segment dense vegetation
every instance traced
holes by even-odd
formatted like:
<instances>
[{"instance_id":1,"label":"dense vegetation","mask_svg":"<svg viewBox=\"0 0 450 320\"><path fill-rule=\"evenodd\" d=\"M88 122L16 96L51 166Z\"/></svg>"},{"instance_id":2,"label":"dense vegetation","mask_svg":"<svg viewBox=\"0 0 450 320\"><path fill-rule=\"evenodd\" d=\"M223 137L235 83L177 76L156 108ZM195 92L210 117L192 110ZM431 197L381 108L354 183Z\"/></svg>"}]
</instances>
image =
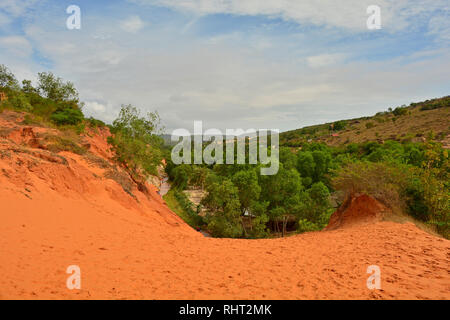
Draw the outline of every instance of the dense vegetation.
<instances>
[{"instance_id":1,"label":"dense vegetation","mask_svg":"<svg viewBox=\"0 0 450 320\"><path fill-rule=\"evenodd\" d=\"M260 176L259 165L190 165L182 164L177 166L169 161L166 169L176 189L181 190L189 187L204 188L207 193L202 202L208 213L205 218L206 227L215 237L238 237L257 238L283 234L290 230L301 232L319 230L325 227L333 210L349 196L358 193L366 193L373 196L391 208L394 213L406 213L418 220L427 224L443 235L448 238L450 217L449 175L450 165L447 150L438 143L431 140L425 143L399 142L395 141L355 143L339 147L331 147L321 143L305 143L299 148L280 147L280 168L277 174L272 176Z\"/></svg>"},{"instance_id":2,"label":"dense vegetation","mask_svg":"<svg viewBox=\"0 0 450 320\"><path fill-rule=\"evenodd\" d=\"M185 194L178 189L171 189L164 197L164 198L168 206L188 224L192 227L196 229L200 229L204 226L204 222L202 217L198 213L199 208L195 208L198 210L194 210L192 204Z\"/></svg>"},{"instance_id":3,"label":"dense vegetation","mask_svg":"<svg viewBox=\"0 0 450 320\"><path fill-rule=\"evenodd\" d=\"M43 72L38 74L38 82L36 87L33 87L30 80L23 80L21 85L12 73L4 65L0 65L0 90L8 96L0 105L0 110L9 109L24 111L32 115L35 122L47 122L59 126L71 126L81 131L84 124L84 116L82 112L83 103L80 102L78 93L72 82L66 82L50 73ZM30 116L27 121L31 121Z\"/></svg>"}]
</instances>

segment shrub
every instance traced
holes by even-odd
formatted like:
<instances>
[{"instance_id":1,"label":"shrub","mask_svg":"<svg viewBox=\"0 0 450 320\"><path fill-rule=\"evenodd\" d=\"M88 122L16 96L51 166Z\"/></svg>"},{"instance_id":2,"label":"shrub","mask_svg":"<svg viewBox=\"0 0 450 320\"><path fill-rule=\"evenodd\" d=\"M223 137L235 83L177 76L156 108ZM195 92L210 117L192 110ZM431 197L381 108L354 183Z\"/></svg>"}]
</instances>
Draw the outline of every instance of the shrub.
<instances>
[{"instance_id":1,"label":"shrub","mask_svg":"<svg viewBox=\"0 0 450 320\"><path fill-rule=\"evenodd\" d=\"M172 170L171 174L173 178L173 187L182 190L186 189L188 185L192 171L192 168L188 165L183 164L176 167Z\"/></svg>"},{"instance_id":2,"label":"shrub","mask_svg":"<svg viewBox=\"0 0 450 320\"><path fill-rule=\"evenodd\" d=\"M78 145L78 144L71 140L57 136L49 136L44 140L51 142L49 145L47 145L48 150L57 153L63 151L67 151L82 155L86 153L86 149Z\"/></svg>"},{"instance_id":3,"label":"shrub","mask_svg":"<svg viewBox=\"0 0 450 320\"><path fill-rule=\"evenodd\" d=\"M423 111L436 109L440 108L449 107L450 105L450 96L446 96L446 97L436 99L428 100L424 102L418 103L412 103L411 106L420 106L420 111Z\"/></svg>"},{"instance_id":4,"label":"shrub","mask_svg":"<svg viewBox=\"0 0 450 320\"><path fill-rule=\"evenodd\" d=\"M92 117L88 117L90 118L86 119L88 125L93 128L106 127L106 125L103 121L96 119Z\"/></svg>"},{"instance_id":5,"label":"shrub","mask_svg":"<svg viewBox=\"0 0 450 320\"><path fill-rule=\"evenodd\" d=\"M115 181L122 187L124 191L134 198L136 198L136 196L132 193L133 187L133 182L129 175L123 171L120 171L115 168L110 168L104 173L104 177Z\"/></svg>"},{"instance_id":6,"label":"shrub","mask_svg":"<svg viewBox=\"0 0 450 320\"><path fill-rule=\"evenodd\" d=\"M306 219L300 219L298 222L298 224L297 231L301 233L305 232L318 231L321 229L321 228L314 223Z\"/></svg>"},{"instance_id":7,"label":"shrub","mask_svg":"<svg viewBox=\"0 0 450 320\"><path fill-rule=\"evenodd\" d=\"M22 91L14 89L8 88L3 88L3 90L0 86L0 91L5 93L7 97L7 100L3 101L1 104L4 109L11 109L21 111L30 112L34 109L33 108L29 101L27 97Z\"/></svg>"},{"instance_id":8,"label":"shrub","mask_svg":"<svg viewBox=\"0 0 450 320\"><path fill-rule=\"evenodd\" d=\"M359 162L349 163L336 171L332 183L334 189L341 191L345 197L359 193L364 193L374 197L386 205L393 209L403 209L407 206L401 195L401 191L404 187L406 178L403 171L400 167L391 165L384 162L376 163L360 161Z\"/></svg>"},{"instance_id":9,"label":"shrub","mask_svg":"<svg viewBox=\"0 0 450 320\"><path fill-rule=\"evenodd\" d=\"M175 198L181 207L185 214L184 220L191 226L195 228L199 228L204 225L204 221L202 217L197 214L192 208L193 204L192 203L187 196L183 192L175 190L174 193Z\"/></svg>"},{"instance_id":10,"label":"shrub","mask_svg":"<svg viewBox=\"0 0 450 320\"><path fill-rule=\"evenodd\" d=\"M408 110L406 107L398 107L393 110L393 114L396 116L401 116L407 114Z\"/></svg>"},{"instance_id":11,"label":"shrub","mask_svg":"<svg viewBox=\"0 0 450 320\"><path fill-rule=\"evenodd\" d=\"M67 109L59 110L55 111L50 117L51 121L58 125L76 125L82 122L84 118L84 116L81 110L73 108L65 108Z\"/></svg>"},{"instance_id":12,"label":"shrub","mask_svg":"<svg viewBox=\"0 0 450 320\"><path fill-rule=\"evenodd\" d=\"M345 129L346 125L347 127L347 122L344 120L340 120L342 121L337 121L333 123L332 128L333 130L338 131Z\"/></svg>"}]
</instances>

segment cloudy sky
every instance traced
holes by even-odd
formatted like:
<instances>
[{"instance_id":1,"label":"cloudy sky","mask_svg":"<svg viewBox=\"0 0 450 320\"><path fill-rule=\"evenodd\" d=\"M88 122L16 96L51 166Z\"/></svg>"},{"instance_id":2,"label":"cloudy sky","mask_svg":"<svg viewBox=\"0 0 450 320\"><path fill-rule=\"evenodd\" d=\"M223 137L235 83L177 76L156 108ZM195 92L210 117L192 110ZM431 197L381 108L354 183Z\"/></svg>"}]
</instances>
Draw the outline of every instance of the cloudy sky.
<instances>
[{"instance_id":1,"label":"cloudy sky","mask_svg":"<svg viewBox=\"0 0 450 320\"><path fill-rule=\"evenodd\" d=\"M19 78L35 80L37 71L49 71L74 82L86 104L84 113L109 122L115 118L121 105L130 103L144 110L158 110L168 131L177 128L192 129L194 120L202 120L205 128L279 129L283 131L313 124L373 114L386 108L450 94L450 9L448 0L235 0L130 0L126 1L104 0L0 0L0 63L8 66ZM69 30L66 26L68 5L78 5L81 10L81 30ZM366 22L368 18L367 7L373 4L380 6L382 29L368 30Z\"/></svg>"}]
</instances>

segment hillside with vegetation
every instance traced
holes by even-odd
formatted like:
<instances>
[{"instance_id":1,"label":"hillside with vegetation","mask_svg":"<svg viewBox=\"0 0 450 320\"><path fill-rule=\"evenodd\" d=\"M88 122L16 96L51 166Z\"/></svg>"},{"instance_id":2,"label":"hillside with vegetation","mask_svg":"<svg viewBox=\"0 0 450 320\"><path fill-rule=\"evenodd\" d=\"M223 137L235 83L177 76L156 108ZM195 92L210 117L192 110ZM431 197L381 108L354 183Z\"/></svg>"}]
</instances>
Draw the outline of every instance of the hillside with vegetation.
<instances>
[{"instance_id":1,"label":"hillside with vegetation","mask_svg":"<svg viewBox=\"0 0 450 320\"><path fill-rule=\"evenodd\" d=\"M163 158L163 140L159 137L162 130L157 112L142 115L136 107L129 105L122 105L118 118L111 124L107 125L101 120L85 117L82 110L84 105L79 98L79 93L72 82L64 80L50 72L42 72L37 74L37 85L33 86L31 81L26 79L20 84L13 73L5 65L0 65L0 91L3 97L0 103L0 113L6 110L20 112L23 116L22 125L36 126L51 129L59 134L47 134L45 138L47 142L44 148L54 152L70 151L79 154L86 154L89 146L83 145L83 136L92 135L92 130L99 129L105 129L108 133L108 143L114 155L114 163L126 171L130 179L141 188L143 188L149 176L157 174L157 169Z\"/></svg>"},{"instance_id":2,"label":"hillside with vegetation","mask_svg":"<svg viewBox=\"0 0 450 320\"><path fill-rule=\"evenodd\" d=\"M291 147L298 147L307 142L322 142L328 145L335 146L372 141L382 142L388 140L392 140L400 142L421 142L428 138L442 142L450 148L449 134L450 136L450 127L449 123L450 115L450 96L446 96L417 103L412 103L408 106L402 106L394 108L390 108L386 111L377 113L375 116L344 120L306 127L300 129L284 132L280 134L280 144Z\"/></svg>"}]
</instances>

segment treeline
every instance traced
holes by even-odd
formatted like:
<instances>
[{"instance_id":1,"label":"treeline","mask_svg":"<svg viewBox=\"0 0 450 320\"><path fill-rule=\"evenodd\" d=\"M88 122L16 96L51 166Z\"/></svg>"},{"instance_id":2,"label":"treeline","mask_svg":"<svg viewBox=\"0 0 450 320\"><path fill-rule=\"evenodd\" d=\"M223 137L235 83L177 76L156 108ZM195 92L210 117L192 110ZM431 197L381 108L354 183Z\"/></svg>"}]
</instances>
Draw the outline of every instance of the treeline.
<instances>
[{"instance_id":1,"label":"treeline","mask_svg":"<svg viewBox=\"0 0 450 320\"><path fill-rule=\"evenodd\" d=\"M249 238L261 238L286 233L288 224L298 232L319 230L326 226L335 206L343 202L347 196L357 193L366 193L373 196L397 212L405 212L417 219L430 225L447 238L449 237L450 208L449 187L449 165L448 152L435 142L421 143L402 143L394 141L382 143L372 142L353 144L338 148L316 143L306 143L299 149L280 147L280 167L278 173L272 176L260 175L259 165L229 165L225 164L205 165L175 165L169 161L166 169L176 189L183 190L189 187L203 188L207 193L201 203L208 213L204 220L204 227L216 237Z\"/></svg>"},{"instance_id":2,"label":"treeline","mask_svg":"<svg viewBox=\"0 0 450 320\"><path fill-rule=\"evenodd\" d=\"M421 112L422 111L438 109L439 108L450 107L450 96L440 98L436 99L427 100L423 102L415 103L411 103L410 107L420 107Z\"/></svg>"},{"instance_id":3,"label":"treeline","mask_svg":"<svg viewBox=\"0 0 450 320\"><path fill-rule=\"evenodd\" d=\"M61 78L57 77L50 72L44 72L38 73L38 77L37 85L33 86L31 80L23 80L21 85L11 71L4 65L0 65L0 90L6 95L7 99L3 101L0 107L2 109L10 109L27 112L36 116L37 120L47 121L59 126L68 125L77 126L83 122L84 116L81 110L83 105L79 100L79 95L72 82L64 82Z\"/></svg>"}]
</instances>

